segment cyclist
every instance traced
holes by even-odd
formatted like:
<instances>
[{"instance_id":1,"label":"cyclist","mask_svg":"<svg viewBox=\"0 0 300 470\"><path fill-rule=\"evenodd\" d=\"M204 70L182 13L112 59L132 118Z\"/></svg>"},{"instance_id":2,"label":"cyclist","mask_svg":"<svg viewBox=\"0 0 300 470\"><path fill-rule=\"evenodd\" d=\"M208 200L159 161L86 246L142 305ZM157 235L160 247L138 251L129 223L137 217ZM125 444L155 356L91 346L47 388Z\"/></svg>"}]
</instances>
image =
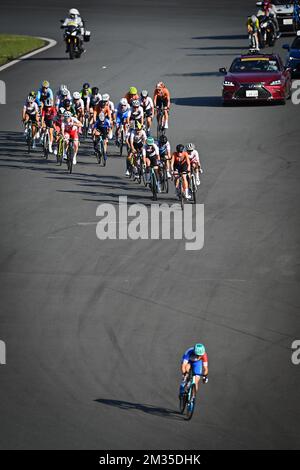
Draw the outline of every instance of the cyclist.
<instances>
[{"instance_id":1,"label":"cyclist","mask_svg":"<svg viewBox=\"0 0 300 470\"><path fill-rule=\"evenodd\" d=\"M94 112L96 108L99 104L102 99L102 95L99 92L99 88L97 87L93 87L92 90L90 97L89 109L90 119L90 127L88 132L89 132L90 135L92 132L92 131L91 127L94 122Z\"/></svg>"},{"instance_id":2,"label":"cyclist","mask_svg":"<svg viewBox=\"0 0 300 470\"><path fill-rule=\"evenodd\" d=\"M55 104L58 110L61 106L62 106L62 104L65 99L70 99L71 101L71 94L66 85L62 84L59 89L56 95L55 100Z\"/></svg>"},{"instance_id":3,"label":"cyclist","mask_svg":"<svg viewBox=\"0 0 300 470\"><path fill-rule=\"evenodd\" d=\"M162 127L164 129L168 129L168 114L170 107L170 95L169 91L163 82L158 82L154 91L154 96L153 100L154 106L156 109L164 107L164 114L163 118Z\"/></svg>"},{"instance_id":4,"label":"cyclist","mask_svg":"<svg viewBox=\"0 0 300 470\"><path fill-rule=\"evenodd\" d=\"M89 83L84 83L82 88L80 92L81 99L83 100L84 106L84 110L88 112L89 112L90 98L92 91L90 87Z\"/></svg>"},{"instance_id":5,"label":"cyclist","mask_svg":"<svg viewBox=\"0 0 300 470\"><path fill-rule=\"evenodd\" d=\"M109 120L111 124L112 121L111 111L108 102L103 99L103 95L102 98L94 109L94 122L96 122L99 115L99 114L103 112L106 118L107 117Z\"/></svg>"},{"instance_id":6,"label":"cyclist","mask_svg":"<svg viewBox=\"0 0 300 470\"><path fill-rule=\"evenodd\" d=\"M199 173L203 173L200 160L198 151L195 149L195 145L192 143L188 143L186 146L186 150L189 156L191 167L194 169L196 177L196 183L199 187L200 184L200 180Z\"/></svg>"},{"instance_id":7,"label":"cyclist","mask_svg":"<svg viewBox=\"0 0 300 470\"><path fill-rule=\"evenodd\" d=\"M110 110L111 114L111 128L109 132L109 139L112 139L112 125L114 124L115 120L115 109L114 104L110 99L110 95L106 93L104 95L103 93L102 99L108 106Z\"/></svg>"},{"instance_id":8,"label":"cyclist","mask_svg":"<svg viewBox=\"0 0 300 470\"><path fill-rule=\"evenodd\" d=\"M53 102L53 92L48 81L46 80L45 79L42 83L40 88L37 93L36 100L37 104L41 109L46 99L51 99Z\"/></svg>"},{"instance_id":9,"label":"cyclist","mask_svg":"<svg viewBox=\"0 0 300 470\"><path fill-rule=\"evenodd\" d=\"M63 135L66 141L66 154L67 152L69 143L69 139L72 138L74 142L74 151L73 164L76 165L77 161L77 155L79 147L79 142L78 129L82 128L82 123L68 111L65 111L64 115L64 119L61 126L62 135Z\"/></svg>"},{"instance_id":10,"label":"cyclist","mask_svg":"<svg viewBox=\"0 0 300 470\"><path fill-rule=\"evenodd\" d=\"M146 90L142 90L140 99L140 103L143 109L144 113L144 121L146 121L146 131L148 136L150 135L150 131L154 114L154 106L152 98L148 95L148 91Z\"/></svg>"},{"instance_id":11,"label":"cyclist","mask_svg":"<svg viewBox=\"0 0 300 470\"><path fill-rule=\"evenodd\" d=\"M53 121L53 125L56 133L55 146L54 150L54 154L57 155L57 150L58 152L57 146L61 132L61 128L64 117L65 109L62 107L60 107Z\"/></svg>"},{"instance_id":12,"label":"cyclist","mask_svg":"<svg viewBox=\"0 0 300 470\"><path fill-rule=\"evenodd\" d=\"M126 98L122 98L118 106L116 116L116 131L115 133L116 145L119 146L119 130L121 125L125 126L124 127L125 135L127 135L128 131L130 115L130 108Z\"/></svg>"},{"instance_id":13,"label":"cyclist","mask_svg":"<svg viewBox=\"0 0 300 470\"><path fill-rule=\"evenodd\" d=\"M259 43L260 26L259 21L256 15L252 15L251 17L248 17L247 23L247 27L248 33L251 37L253 36L255 40L256 47L253 49L256 49L258 52L260 48L259 46L260 42Z\"/></svg>"},{"instance_id":14,"label":"cyclist","mask_svg":"<svg viewBox=\"0 0 300 470\"><path fill-rule=\"evenodd\" d=\"M47 127L49 130L49 153L53 153L52 147L53 143L54 131L54 120L57 114L57 110L55 106L54 107L53 102L51 99L47 99L44 104L44 106L42 110L42 115L41 126L44 131Z\"/></svg>"},{"instance_id":15,"label":"cyclist","mask_svg":"<svg viewBox=\"0 0 300 470\"><path fill-rule=\"evenodd\" d=\"M188 376L191 368L192 370L193 376L195 376L195 381L196 393L198 392L200 381L200 377L202 376L203 383L208 383L208 356L205 347L202 343L198 343L194 346L186 350L182 357L181 362L182 381L180 385L180 391L179 398L183 394Z\"/></svg>"},{"instance_id":16,"label":"cyclist","mask_svg":"<svg viewBox=\"0 0 300 470\"><path fill-rule=\"evenodd\" d=\"M73 95L73 105L75 109L76 115L76 116L81 122L83 121L84 113L84 102L79 92L74 92Z\"/></svg>"},{"instance_id":17,"label":"cyclist","mask_svg":"<svg viewBox=\"0 0 300 470\"><path fill-rule=\"evenodd\" d=\"M105 116L104 112L100 112L100 113L93 127L92 135L93 137L94 149L96 150L97 146L99 142L100 136L102 136L105 155L107 152L108 137L111 127L111 123L110 119L106 116Z\"/></svg>"},{"instance_id":18,"label":"cyclist","mask_svg":"<svg viewBox=\"0 0 300 470\"><path fill-rule=\"evenodd\" d=\"M130 151L128 157L129 163L127 167L126 176L130 176L129 169L131 162L135 173L136 175L136 167L135 162L134 162L138 152L142 150L146 142L147 138L146 132L144 130L142 125L138 122L136 124L136 128L130 133L129 144Z\"/></svg>"},{"instance_id":19,"label":"cyclist","mask_svg":"<svg viewBox=\"0 0 300 470\"><path fill-rule=\"evenodd\" d=\"M129 90L124 97L125 99L126 97L127 101L131 107L131 105L133 100L139 100L139 97L137 88L133 86L134 87L130 87Z\"/></svg>"},{"instance_id":20,"label":"cyclist","mask_svg":"<svg viewBox=\"0 0 300 470\"><path fill-rule=\"evenodd\" d=\"M63 108L67 111L71 113L71 115L75 117L76 116L76 112L75 108L70 99L67 98L61 103Z\"/></svg>"},{"instance_id":21,"label":"cyclist","mask_svg":"<svg viewBox=\"0 0 300 470\"><path fill-rule=\"evenodd\" d=\"M30 120L32 124L32 131L33 143L32 147L36 149L36 145L35 141L37 132L37 129L39 125L39 109L34 97L31 93L27 98L23 107L22 115L22 119L25 126L25 130L24 134L26 135L26 125Z\"/></svg>"},{"instance_id":22,"label":"cyclist","mask_svg":"<svg viewBox=\"0 0 300 470\"><path fill-rule=\"evenodd\" d=\"M165 135L161 135L159 139L158 143L160 158L162 162L165 162L167 171L167 176L170 180L171 177L170 170L170 164L172 156L171 155L171 149L170 144L167 137Z\"/></svg>"},{"instance_id":23,"label":"cyclist","mask_svg":"<svg viewBox=\"0 0 300 470\"><path fill-rule=\"evenodd\" d=\"M142 154L143 156L143 162L146 168L146 181L149 185L150 181L150 168L152 167L156 173L158 192L161 192L159 180L158 167L160 160L159 150L157 146L154 141L154 137L148 137L146 141L146 144L144 145Z\"/></svg>"},{"instance_id":24,"label":"cyclist","mask_svg":"<svg viewBox=\"0 0 300 470\"><path fill-rule=\"evenodd\" d=\"M189 192L187 178L187 173L190 173L190 160L187 152L184 151L184 145L178 144L176 147L176 152L172 153L171 166L171 170L175 177L175 187L178 198L180 195L178 186L180 173L183 178L183 189L186 199L191 199Z\"/></svg>"},{"instance_id":25,"label":"cyclist","mask_svg":"<svg viewBox=\"0 0 300 470\"><path fill-rule=\"evenodd\" d=\"M134 122L135 126L138 121L143 127L144 119L144 112L142 107L140 104L139 100L133 100L132 103L130 117L130 121Z\"/></svg>"}]
</instances>

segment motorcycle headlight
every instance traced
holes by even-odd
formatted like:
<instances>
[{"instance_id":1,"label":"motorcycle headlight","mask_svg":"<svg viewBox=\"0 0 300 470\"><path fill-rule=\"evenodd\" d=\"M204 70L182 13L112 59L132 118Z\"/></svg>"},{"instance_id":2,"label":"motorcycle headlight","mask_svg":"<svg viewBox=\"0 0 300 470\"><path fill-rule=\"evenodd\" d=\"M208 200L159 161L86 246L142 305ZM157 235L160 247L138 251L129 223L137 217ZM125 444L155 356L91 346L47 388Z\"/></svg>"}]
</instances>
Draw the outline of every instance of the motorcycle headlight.
<instances>
[{"instance_id":1,"label":"motorcycle headlight","mask_svg":"<svg viewBox=\"0 0 300 470\"><path fill-rule=\"evenodd\" d=\"M71 33L73 35L71 36L76 36L77 32L75 31Z\"/></svg>"},{"instance_id":2,"label":"motorcycle headlight","mask_svg":"<svg viewBox=\"0 0 300 470\"><path fill-rule=\"evenodd\" d=\"M235 85L232 81L224 80L223 85L224 86L235 86Z\"/></svg>"},{"instance_id":3,"label":"motorcycle headlight","mask_svg":"<svg viewBox=\"0 0 300 470\"><path fill-rule=\"evenodd\" d=\"M282 84L281 80L275 80L270 83L271 86L281 85Z\"/></svg>"}]
</instances>

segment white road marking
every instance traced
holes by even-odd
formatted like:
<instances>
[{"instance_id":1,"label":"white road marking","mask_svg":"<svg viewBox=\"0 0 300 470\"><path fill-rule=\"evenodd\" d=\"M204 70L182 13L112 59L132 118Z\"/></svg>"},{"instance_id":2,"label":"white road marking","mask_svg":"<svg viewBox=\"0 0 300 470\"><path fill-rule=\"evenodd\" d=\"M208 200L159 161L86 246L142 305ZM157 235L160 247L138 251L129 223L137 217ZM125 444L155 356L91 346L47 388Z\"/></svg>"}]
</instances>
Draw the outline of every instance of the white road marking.
<instances>
[{"instance_id":1,"label":"white road marking","mask_svg":"<svg viewBox=\"0 0 300 470\"><path fill-rule=\"evenodd\" d=\"M6 64L0 67L0 72L7 68L12 66L23 60L28 58L36 54L43 52L48 49L55 46L58 42L52 39L41 37L37 37L37 38L48 42L48 44L47 45L42 47L22 56L21 57Z\"/></svg>"}]
</instances>

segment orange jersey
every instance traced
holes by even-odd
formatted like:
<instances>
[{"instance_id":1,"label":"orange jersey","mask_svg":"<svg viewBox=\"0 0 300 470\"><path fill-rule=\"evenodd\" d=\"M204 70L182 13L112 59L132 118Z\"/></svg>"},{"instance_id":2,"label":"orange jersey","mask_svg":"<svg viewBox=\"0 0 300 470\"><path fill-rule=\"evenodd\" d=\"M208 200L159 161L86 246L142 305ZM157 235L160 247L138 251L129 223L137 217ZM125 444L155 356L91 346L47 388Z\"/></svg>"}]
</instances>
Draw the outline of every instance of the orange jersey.
<instances>
[{"instance_id":1,"label":"orange jersey","mask_svg":"<svg viewBox=\"0 0 300 470\"><path fill-rule=\"evenodd\" d=\"M154 92L154 103L156 103L157 97L159 97L166 100L170 101L170 95L169 91L166 87L158 89L156 88Z\"/></svg>"},{"instance_id":2,"label":"orange jersey","mask_svg":"<svg viewBox=\"0 0 300 470\"><path fill-rule=\"evenodd\" d=\"M180 155L176 152L174 152L172 156L172 157L174 160L174 164L180 164L189 163L189 156L187 152L182 152L182 154Z\"/></svg>"},{"instance_id":3,"label":"orange jersey","mask_svg":"<svg viewBox=\"0 0 300 470\"><path fill-rule=\"evenodd\" d=\"M106 104L103 108L100 103L96 106L96 112L98 116L101 112L105 113L103 114L110 119L111 119L111 110L109 104Z\"/></svg>"}]
</instances>

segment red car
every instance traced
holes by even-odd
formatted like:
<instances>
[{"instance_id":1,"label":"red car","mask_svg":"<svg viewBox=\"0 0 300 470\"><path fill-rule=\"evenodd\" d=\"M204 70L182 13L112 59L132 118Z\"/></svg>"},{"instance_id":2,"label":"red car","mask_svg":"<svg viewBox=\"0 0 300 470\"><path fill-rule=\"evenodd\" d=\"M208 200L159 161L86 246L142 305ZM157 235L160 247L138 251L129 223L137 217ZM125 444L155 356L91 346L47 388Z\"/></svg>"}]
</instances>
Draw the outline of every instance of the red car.
<instances>
[{"instance_id":1,"label":"red car","mask_svg":"<svg viewBox=\"0 0 300 470\"><path fill-rule=\"evenodd\" d=\"M269 102L274 101L284 104L291 94L291 69L285 68L279 55L277 54L264 54L256 53L254 54L242 55L234 60L228 72L224 67L218 70L225 75L223 86L223 104L227 104L236 102L259 101Z\"/></svg>"}]
</instances>

